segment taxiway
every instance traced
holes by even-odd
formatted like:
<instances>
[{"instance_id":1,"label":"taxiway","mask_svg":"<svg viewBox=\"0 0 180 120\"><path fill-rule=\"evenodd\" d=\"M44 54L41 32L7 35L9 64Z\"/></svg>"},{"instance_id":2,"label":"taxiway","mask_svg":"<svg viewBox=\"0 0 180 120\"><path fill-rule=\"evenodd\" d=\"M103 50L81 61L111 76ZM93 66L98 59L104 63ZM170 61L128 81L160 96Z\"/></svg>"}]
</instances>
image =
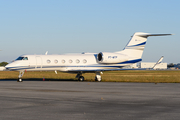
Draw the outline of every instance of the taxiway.
<instances>
[{"instance_id":1,"label":"taxiway","mask_svg":"<svg viewBox=\"0 0 180 120\"><path fill-rule=\"evenodd\" d=\"M0 80L0 119L3 120L17 119L18 120L66 120L78 120L82 119L87 120L94 120L98 119L107 120L114 120L121 119L130 120L135 119L139 120L143 119L150 120L157 120L161 119L165 120L174 119L180 119L180 83L160 83L156 84L152 83L127 83L105 82L93 82L53 81L25 81L21 83L12 80Z\"/></svg>"}]
</instances>

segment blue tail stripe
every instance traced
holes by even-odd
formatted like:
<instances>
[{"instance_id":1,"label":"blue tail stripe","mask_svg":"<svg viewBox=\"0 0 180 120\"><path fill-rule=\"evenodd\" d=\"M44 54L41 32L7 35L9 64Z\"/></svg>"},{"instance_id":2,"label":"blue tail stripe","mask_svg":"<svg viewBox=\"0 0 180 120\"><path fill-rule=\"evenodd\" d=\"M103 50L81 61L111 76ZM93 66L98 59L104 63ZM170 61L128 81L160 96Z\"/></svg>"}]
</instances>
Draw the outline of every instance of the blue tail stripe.
<instances>
[{"instance_id":1,"label":"blue tail stripe","mask_svg":"<svg viewBox=\"0 0 180 120\"><path fill-rule=\"evenodd\" d=\"M147 43L145 42L135 45L129 46L126 47L132 47L136 46L145 45Z\"/></svg>"}]
</instances>

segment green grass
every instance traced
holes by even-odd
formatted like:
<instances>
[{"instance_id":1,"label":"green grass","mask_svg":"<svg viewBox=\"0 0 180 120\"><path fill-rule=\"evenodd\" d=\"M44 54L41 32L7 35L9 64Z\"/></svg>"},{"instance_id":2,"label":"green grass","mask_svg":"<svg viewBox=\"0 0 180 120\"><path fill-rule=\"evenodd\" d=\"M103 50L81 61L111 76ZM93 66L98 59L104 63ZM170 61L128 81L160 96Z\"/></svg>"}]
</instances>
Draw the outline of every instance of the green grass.
<instances>
[{"instance_id":1,"label":"green grass","mask_svg":"<svg viewBox=\"0 0 180 120\"><path fill-rule=\"evenodd\" d=\"M180 83L180 70L170 71L172 70L159 71L155 71L147 70L145 71L120 71L104 72L104 74L102 74L102 81L105 82L144 82L161 83ZM43 76L46 80L66 80L64 81L73 80L78 80L76 79L75 78L76 74L72 74L60 72L57 73L59 74L55 74L55 72L27 72L23 75L22 79L34 79L43 80ZM1 71L0 74L0 79L17 79L19 74L19 72L11 71ZM95 75L94 73L87 73L82 75L85 77L85 81L94 81Z\"/></svg>"}]
</instances>

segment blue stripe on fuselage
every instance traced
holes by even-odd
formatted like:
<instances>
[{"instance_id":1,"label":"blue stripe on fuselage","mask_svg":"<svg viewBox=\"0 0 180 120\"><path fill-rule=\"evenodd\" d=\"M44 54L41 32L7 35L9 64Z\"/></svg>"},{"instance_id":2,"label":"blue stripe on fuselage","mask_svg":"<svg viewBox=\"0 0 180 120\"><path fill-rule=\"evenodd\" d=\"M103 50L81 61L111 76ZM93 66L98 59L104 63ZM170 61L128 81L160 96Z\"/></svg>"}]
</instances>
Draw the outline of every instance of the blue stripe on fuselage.
<instances>
[{"instance_id":1,"label":"blue stripe on fuselage","mask_svg":"<svg viewBox=\"0 0 180 120\"><path fill-rule=\"evenodd\" d=\"M101 67L111 68L109 67L115 68L119 68L124 67L124 65L120 66L119 65L120 64L131 64L142 61L142 59L134 59L136 60L131 60L119 63L117 63L117 65L113 64L114 65L107 65L101 64L93 65L89 65L83 66L84 65L79 66L75 65L71 66L42 66L43 69L44 68L62 68L73 67L77 67L81 68L82 67L82 68L89 67L87 68L92 67L96 68L100 67L103 68ZM18 67L12 67L6 68L13 71L19 70L23 70L28 69L26 70L31 69L35 69L42 68L40 67L36 68L35 66L31 67L27 66L22 66Z\"/></svg>"},{"instance_id":2,"label":"blue stripe on fuselage","mask_svg":"<svg viewBox=\"0 0 180 120\"><path fill-rule=\"evenodd\" d=\"M132 63L136 63L142 61L142 59L134 59L136 60L132 60L119 63L117 64L125 64Z\"/></svg>"}]
</instances>

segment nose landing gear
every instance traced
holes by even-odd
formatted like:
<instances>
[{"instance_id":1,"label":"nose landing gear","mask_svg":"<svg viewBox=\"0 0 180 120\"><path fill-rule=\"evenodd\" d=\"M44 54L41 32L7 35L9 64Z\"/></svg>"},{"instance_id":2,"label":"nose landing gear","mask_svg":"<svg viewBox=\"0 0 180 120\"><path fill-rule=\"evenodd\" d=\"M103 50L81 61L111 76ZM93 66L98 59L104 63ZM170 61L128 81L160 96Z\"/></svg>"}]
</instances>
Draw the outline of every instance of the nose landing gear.
<instances>
[{"instance_id":1,"label":"nose landing gear","mask_svg":"<svg viewBox=\"0 0 180 120\"><path fill-rule=\"evenodd\" d=\"M17 82L23 82L22 78L21 80L22 75L23 77L24 71L20 71L19 74Z\"/></svg>"}]
</instances>

